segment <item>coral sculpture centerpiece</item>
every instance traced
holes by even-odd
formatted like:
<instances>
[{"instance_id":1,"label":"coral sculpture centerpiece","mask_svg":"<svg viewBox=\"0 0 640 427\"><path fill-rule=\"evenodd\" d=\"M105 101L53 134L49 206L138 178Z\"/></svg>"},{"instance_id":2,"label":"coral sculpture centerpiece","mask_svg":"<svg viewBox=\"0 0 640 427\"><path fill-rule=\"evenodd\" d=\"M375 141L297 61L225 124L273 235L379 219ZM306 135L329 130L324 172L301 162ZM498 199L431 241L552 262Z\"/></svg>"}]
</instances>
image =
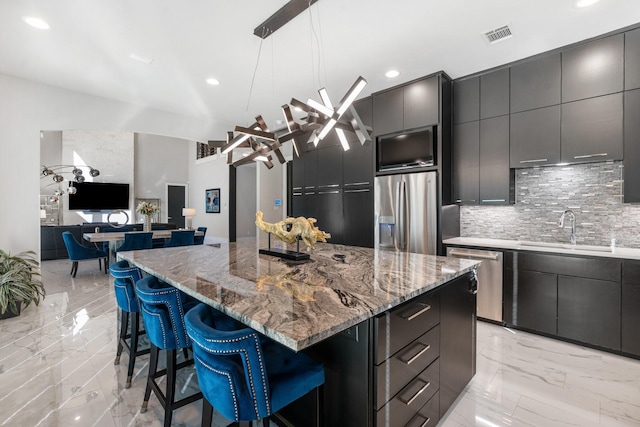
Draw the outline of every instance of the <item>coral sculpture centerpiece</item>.
<instances>
[{"instance_id":1,"label":"coral sculpture centerpiece","mask_svg":"<svg viewBox=\"0 0 640 427\"><path fill-rule=\"evenodd\" d=\"M274 223L268 223L263 220L263 212L257 211L255 224L263 231L267 232L286 243L295 243L300 238L307 244L307 250L312 249L316 242L327 242L327 239L331 237L330 233L322 231L314 224L318 221L314 218L299 217L295 218L289 217L282 221Z\"/></svg>"}]
</instances>

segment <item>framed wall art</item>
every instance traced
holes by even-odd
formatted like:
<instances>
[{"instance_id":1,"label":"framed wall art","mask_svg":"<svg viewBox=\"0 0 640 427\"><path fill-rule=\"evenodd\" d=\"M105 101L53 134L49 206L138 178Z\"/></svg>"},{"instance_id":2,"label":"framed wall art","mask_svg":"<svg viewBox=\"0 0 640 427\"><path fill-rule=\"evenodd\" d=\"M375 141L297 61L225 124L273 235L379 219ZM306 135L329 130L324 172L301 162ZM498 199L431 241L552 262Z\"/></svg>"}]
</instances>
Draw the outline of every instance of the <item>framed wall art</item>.
<instances>
[{"instance_id":1,"label":"framed wall art","mask_svg":"<svg viewBox=\"0 0 640 427\"><path fill-rule=\"evenodd\" d=\"M218 187L213 189L207 189L205 195L206 213L220 213L220 190Z\"/></svg>"}]
</instances>

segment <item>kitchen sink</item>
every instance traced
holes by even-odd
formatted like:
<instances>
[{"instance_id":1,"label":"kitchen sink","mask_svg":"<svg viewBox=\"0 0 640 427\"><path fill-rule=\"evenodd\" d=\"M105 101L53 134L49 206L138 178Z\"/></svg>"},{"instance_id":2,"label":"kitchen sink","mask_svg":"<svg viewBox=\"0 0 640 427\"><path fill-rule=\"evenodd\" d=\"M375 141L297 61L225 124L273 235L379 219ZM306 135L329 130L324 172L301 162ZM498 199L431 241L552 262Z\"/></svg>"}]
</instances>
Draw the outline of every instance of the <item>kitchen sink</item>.
<instances>
[{"instance_id":1,"label":"kitchen sink","mask_svg":"<svg viewBox=\"0 0 640 427\"><path fill-rule=\"evenodd\" d=\"M576 251L586 251L593 252L612 253L613 251L612 247L607 246L575 245L564 243L538 242L522 241L518 242L520 247L543 248L556 248L569 250Z\"/></svg>"}]
</instances>

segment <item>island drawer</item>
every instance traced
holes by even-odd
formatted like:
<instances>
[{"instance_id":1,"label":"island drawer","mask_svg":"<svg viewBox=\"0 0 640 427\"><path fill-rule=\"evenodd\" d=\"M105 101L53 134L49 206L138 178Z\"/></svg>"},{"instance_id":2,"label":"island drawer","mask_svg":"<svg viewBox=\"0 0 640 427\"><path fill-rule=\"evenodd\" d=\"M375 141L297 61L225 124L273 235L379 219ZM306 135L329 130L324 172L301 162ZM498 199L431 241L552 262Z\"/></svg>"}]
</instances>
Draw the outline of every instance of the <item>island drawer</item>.
<instances>
[{"instance_id":1,"label":"island drawer","mask_svg":"<svg viewBox=\"0 0 640 427\"><path fill-rule=\"evenodd\" d=\"M376 425L379 427L404 427L410 423L418 421L420 417L416 417L430 400L438 391L439 387L439 359L437 359L431 365L405 387L390 401L377 412L376 417ZM428 414L437 411L431 411L427 407L424 413ZM416 425L424 425L424 420Z\"/></svg>"},{"instance_id":2,"label":"island drawer","mask_svg":"<svg viewBox=\"0 0 640 427\"><path fill-rule=\"evenodd\" d=\"M375 328L377 341L376 350L375 364L378 365L439 323L440 319L440 309L439 296L427 294L400 306L393 310L385 313L375 319Z\"/></svg>"},{"instance_id":3,"label":"island drawer","mask_svg":"<svg viewBox=\"0 0 640 427\"><path fill-rule=\"evenodd\" d=\"M439 326L436 326L408 345L379 365L375 367L377 396L376 394L376 409L380 408L392 398L435 360L439 357L440 331Z\"/></svg>"}]
</instances>

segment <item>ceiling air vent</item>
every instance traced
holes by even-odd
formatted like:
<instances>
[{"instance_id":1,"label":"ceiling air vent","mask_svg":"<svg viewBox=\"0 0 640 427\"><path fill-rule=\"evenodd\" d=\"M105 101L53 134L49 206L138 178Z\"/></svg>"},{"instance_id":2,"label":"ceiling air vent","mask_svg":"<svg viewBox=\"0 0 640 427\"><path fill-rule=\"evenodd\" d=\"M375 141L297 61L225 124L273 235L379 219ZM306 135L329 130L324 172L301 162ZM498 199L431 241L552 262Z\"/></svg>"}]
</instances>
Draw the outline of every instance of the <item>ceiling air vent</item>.
<instances>
[{"instance_id":1,"label":"ceiling air vent","mask_svg":"<svg viewBox=\"0 0 640 427\"><path fill-rule=\"evenodd\" d=\"M508 25L506 25L490 31L484 34L487 39L489 43L495 43L509 38L513 36L512 32Z\"/></svg>"}]
</instances>

